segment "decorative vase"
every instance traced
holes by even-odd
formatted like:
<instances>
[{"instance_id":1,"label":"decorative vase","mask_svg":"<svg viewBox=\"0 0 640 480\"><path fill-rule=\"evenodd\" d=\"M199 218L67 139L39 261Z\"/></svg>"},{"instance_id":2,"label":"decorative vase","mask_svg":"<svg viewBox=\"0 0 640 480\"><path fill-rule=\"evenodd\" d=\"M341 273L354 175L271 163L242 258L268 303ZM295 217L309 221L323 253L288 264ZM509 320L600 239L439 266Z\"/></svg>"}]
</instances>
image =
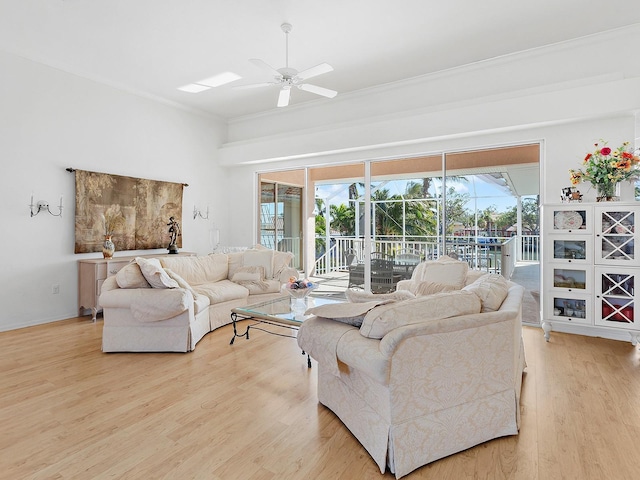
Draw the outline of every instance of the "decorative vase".
<instances>
[{"instance_id":1,"label":"decorative vase","mask_svg":"<svg viewBox=\"0 0 640 480\"><path fill-rule=\"evenodd\" d=\"M599 202L612 201L616 201L619 199L616 195L616 191L617 183L602 183L596 185L597 190L597 194L596 201Z\"/></svg>"},{"instance_id":2,"label":"decorative vase","mask_svg":"<svg viewBox=\"0 0 640 480\"><path fill-rule=\"evenodd\" d=\"M115 246L111 239L111 235L105 235L105 241L104 241L102 249L103 255L105 259L110 259L112 258L115 251Z\"/></svg>"}]
</instances>

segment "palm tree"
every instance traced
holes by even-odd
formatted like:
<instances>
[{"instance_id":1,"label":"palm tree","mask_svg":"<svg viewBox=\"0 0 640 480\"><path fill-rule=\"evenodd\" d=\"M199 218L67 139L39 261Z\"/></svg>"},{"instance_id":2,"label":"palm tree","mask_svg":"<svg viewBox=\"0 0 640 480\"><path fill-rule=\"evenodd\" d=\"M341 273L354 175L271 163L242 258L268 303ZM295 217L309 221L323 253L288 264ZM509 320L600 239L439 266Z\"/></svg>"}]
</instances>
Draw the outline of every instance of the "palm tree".
<instances>
[{"instance_id":1,"label":"palm tree","mask_svg":"<svg viewBox=\"0 0 640 480\"><path fill-rule=\"evenodd\" d=\"M355 235L355 226L354 222L355 216L355 208L342 204L340 205L331 205L330 210L331 226L333 230L337 230L342 235Z\"/></svg>"}]
</instances>

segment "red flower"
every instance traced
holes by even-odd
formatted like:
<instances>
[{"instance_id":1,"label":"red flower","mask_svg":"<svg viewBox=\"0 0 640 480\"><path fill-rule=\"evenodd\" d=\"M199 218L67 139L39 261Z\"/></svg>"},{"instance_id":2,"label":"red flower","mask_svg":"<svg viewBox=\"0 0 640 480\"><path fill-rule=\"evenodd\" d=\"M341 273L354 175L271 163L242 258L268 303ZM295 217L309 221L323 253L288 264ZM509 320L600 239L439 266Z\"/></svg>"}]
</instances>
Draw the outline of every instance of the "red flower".
<instances>
[{"instance_id":1,"label":"red flower","mask_svg":"<svg viewBox=\"0 0 640 480\"><path fill-rule=\"evenodd\" d=\"M592 156L592 155L593 154L589 153L585 156L584 160L585 164Z\"/></svg>"},{"instance_id":2,"label":"red flower","mask_svg":"<svg viewBox=\"0 0 640 480\"><path fill-rule=\"evenodd\" d=\"M625 159L631 159L633 158L633 154L628 152L622 152L622 158Z\"/></svg>"},{"instance_id":3,"label":"red flower","mask_svg":"<svg viewBox=\"0 0 640 480\"><path fill-rule=\"evenodd\" d=\"M603 147L600 152L603 155L609 155L611 153L611 149L608 147Z\"/></svg>"}]
</instances>

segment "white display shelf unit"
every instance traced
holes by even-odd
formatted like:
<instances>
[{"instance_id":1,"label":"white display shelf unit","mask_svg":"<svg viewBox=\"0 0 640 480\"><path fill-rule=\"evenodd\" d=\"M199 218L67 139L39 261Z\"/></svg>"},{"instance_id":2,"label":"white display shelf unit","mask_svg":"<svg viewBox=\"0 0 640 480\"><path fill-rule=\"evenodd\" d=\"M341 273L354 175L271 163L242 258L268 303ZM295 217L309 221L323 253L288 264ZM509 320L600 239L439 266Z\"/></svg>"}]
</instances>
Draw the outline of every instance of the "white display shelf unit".
<instances>
[{"instance_id":1,"label":"white display shelf unit","mask_svg":"<svg viewBox=\"0 0 640 480\"><path fill-rule=\"evenodd\" d=\"M556 331L630 341L636 346L640 340L640 307L636 308L635 280L640 272L640 253L636 252L635 246L638 241L635 225L640 218L640 206L633 203L606 202L591 204L575 203L543 206L543 317L542 326L546 340L549 341L551 332Z\"/></svg>"}]
</instances>

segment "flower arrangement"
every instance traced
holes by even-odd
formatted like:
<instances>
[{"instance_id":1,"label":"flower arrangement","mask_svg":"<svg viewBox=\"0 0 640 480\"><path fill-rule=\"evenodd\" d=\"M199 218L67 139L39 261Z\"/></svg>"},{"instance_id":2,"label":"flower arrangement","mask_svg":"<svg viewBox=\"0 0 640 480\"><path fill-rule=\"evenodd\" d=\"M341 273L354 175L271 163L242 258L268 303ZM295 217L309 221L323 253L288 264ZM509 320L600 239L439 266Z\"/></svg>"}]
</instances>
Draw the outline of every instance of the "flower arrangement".
<instances>
[{"instance_id":1,"label":"flower arrangement","mask_svg":"<svg viewBox=\"0 0 640 480\"><path fill-rule=\"evenodd\" d=\"M112 205L101 215L102 219L105 233L106 236L111 236L117 230L123 227L125 223L125 219L122 213L119 205Z\"/></svg>"},{"instance_id":2,"label":"flower arrangement","mask_svg":"<svg viewBox=\"0 0 640 480\"><path fill-rule=\"evenodd\" d=\"M640 176L640 158L631 151L629 142L625 142L619 147L613 150L607 146L607 142L601 140L600 143L596 143L594 151L587 154L583 161L582 169L569 169L571 183L575 186L581 182L588 182L597 188L599 196L608 198L613 197L616 184L622 181Z\"/></svg>"}]
</instances>

